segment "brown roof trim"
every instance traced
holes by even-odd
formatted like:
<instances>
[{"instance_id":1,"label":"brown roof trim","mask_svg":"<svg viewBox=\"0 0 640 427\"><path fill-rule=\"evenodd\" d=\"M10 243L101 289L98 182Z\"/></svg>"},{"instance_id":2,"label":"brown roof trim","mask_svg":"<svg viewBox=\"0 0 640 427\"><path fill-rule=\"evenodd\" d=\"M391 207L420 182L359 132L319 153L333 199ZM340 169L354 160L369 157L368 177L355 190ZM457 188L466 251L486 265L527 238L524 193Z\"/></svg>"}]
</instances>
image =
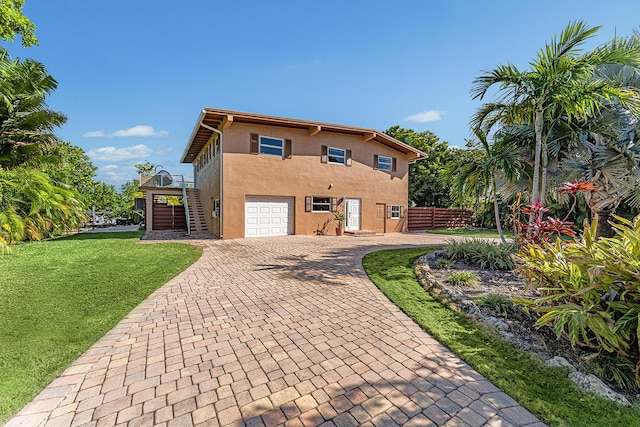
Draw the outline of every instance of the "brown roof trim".
<instances>
[{"instance_id":1,"label":"brown roof trim","mask_svg":"<svg viewBox=\"0 0 640 427\"><path fill-rule=\"evenodd\" d=\"M408 155L410 161L426 158L425 153L374 129L363 128L326 123L272 116L228 110L205 108L200 115L181 159L181 163L191 163L207 142L213 132L201 124L223 131L234 123L258 124L301 129L306 129L311 136L321 132L334 132L355 135L361 135L364 141L374 140Z\"/></svg>"}]
</instances>

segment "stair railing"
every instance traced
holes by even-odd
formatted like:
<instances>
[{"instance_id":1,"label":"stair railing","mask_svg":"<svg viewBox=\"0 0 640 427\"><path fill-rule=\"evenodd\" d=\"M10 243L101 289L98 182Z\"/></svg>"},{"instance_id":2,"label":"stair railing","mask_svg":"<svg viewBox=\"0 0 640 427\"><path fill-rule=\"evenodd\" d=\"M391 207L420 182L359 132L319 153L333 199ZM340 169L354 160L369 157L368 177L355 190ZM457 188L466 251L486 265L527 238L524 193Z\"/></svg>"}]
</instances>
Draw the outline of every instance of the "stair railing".
<instances>
[{"instance_id":1,"label":"stair railing","mask_svg":"<svg viewBox=\"0 0 640 427\"><path fill-rule=\"evenodd\" d=\"M184 186L182 189L183 195L183 202L185 211L187 230L187 235L190 235L191 233L190 215L188 201L187 194L187 190Z\"/></svg>"}]
</instances>

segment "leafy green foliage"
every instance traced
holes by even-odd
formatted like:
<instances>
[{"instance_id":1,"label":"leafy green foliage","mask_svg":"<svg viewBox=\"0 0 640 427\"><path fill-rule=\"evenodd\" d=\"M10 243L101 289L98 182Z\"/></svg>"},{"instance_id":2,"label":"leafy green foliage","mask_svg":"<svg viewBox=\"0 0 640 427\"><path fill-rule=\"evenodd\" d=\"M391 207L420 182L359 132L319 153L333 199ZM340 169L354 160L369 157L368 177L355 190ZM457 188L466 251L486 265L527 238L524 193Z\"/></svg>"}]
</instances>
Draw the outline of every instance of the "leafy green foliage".
<instances>
[{"instance_id":1,"label":"leafy green foliage","mask_svg":"<svg viewBox=\"0 0 640 427\"><path fill-rule=\"evenodd\" d=\"M630 391L637 392L640 388L636 381L634 373L635 368L632 362L627 358L615 353L600 352L594 358L590 360L589 366L596 376L610 382L617 384L618 387Z\"/></svg>"},{"instance_id":2,"label":"leafy green foliage","mask_svg":"<svg viewBox=\"0 0 640 427\"><path fill-rule=\"evenodd\" d=\"M514 303L509 299L500 295L494 294L490 294L488 295L483 295L477 298L476 302L478 306L491 308L493 310L505 316L516 314L518 311L518 309Z\"/></svg>"},{"instance_id":3,"label":"leafy green foliage","mask_svg":"<svg viewBox=\"0 0 640 427\"><path fill-rule=\"evenodd\" d=\"M201 255L201 249L189 245L160 243L151 245L138 245L141 232L129 233L101 233L76 235L72 237L18 245L13 256L0 258L0 338L0 425L13 413L25 404L70 363L84 352L157 288L186 268Z\"/></svg>"},{"instance_id":4,"label":"leafy green foliage","mask_svg":"<svg viewBox=\"0 0 640 427\"><path fill-rule=\"evenodd\" d=\"M152 164L147 160L146 159L144 163L138 163L134 164L134 168L135 167L138 174L153 174L155 170L156 166Z\"/></svg>"},{"instance_id":5,"label":"leafy green foliage","mask_svg":"<svg viewBox=\"0 0 640 427\"><path fill-rule=\"evenodd\" d=\"M542 297L529 302L542 316L537 320L538 325L552 325L558 336L564 336L574 345L586 346L600 352L616 353L632 361L636 368L636 379L640 385L640 350L638 343L640 321L640 215L631 221L616 216L618 223L613 225L617 233L616 237L595 239L597 223L589 224L585 222L583 237L581 242L569 242L543 243L525 247L515 258L519 268L532 285L542 293Z\"/></svg>"},{"instance_id":6,"label":"leafy green foliage","mask_svg":"<svg viewBox=\"0 0 640 427\"><path fill-rule=\"evenodd\" d=\"M457 286L471 286L476 285L480 281L480 277L476 274L472 273L468 271L453 271L448 275L446 280L450 283Z\"/></svg>"},{"instance_id":7,"label":"leafy green foliage","mask_svg":"<svg viewBox=\"0 0 640 427\"><path fill-rule=\"evenodd\" d=\"M7 170L0 169L0 254L9 252L9 246L24 239L37 240L61 233L78 225L83 217L78 208L79 203L76 198L76 193L65 185L56 185L48 175L40 171L23 167Z\"/></svg>"},{"instance_id":8,"label":"leafy green foliage","mask_svg":"<svg viewBox=\"0 0 640 427\"><path fill-rule=\"evenodd\" d=\"M499 244L479 239L466 239L460 242L454 241L450 241L444 248L449 259L457 261L462 261L482 268L486 268L494 270L511 270L514 266L512 256L516 250L515 244Z\"/></svg>"},{"instance_id":9,"label":"leafy green foliage","mask_svg":"<svg viewBox=\"0 0 640 427\"><path fill-rule=\"evenodd\" d=\"M21 35L21 42L24 47L32 46L38 44L38 40L35 35L35 25L21 12L26 0L4 0L0 2L0 39L12 42L18 34Z\"/></svg>"},{"instance_id":10,"label":"leafy green foliage","mask_svg":"<svg viewBox=\"0 0 640 427\"><path fill-rule=\"evenodd\" d=\"M88 156L82 148L73 145L68 142L61 141L56 145L45 150L46 154L53 158L57 158L60 160L43 165L42 169L56 182L67 184L72 188L78 192L78 198L85 209L92 206L89 197L94 187L97 183L94 179L97 168L90 160Z\"/></svg>"},{"instance_id":11,"label":"leafy green foliage","mask_svg":"<svg viewBox=\"0 0 640 427\"><path fill-rule=\"evenodd\" d=\"M438 258L435 263L435 267L439 269L444 269L448 270L452 268L453 263L449 260L445 258Z\"/></svg>"},{"instance_id":12,"label":"leafy green foliage","mask_svg":"<svg viewBox=\"0 0 640 427\"><path fill-rule=\"evenodd\" d=\"M640 43L637 37L626 39L616 38L590 51L584 51L583 47L598 31L601 27L590 27L578 20L568 25L539 51L526 70L521 70L512 64L500 65L475 79L472 91L473 99L483 99L491 88L496 88L495 101L482 106L472 120L472 127L481 129L488 134L500 127L504 131L514 127L525 127L533 130L531 137L522 140L528 148L533 148L533 168L531 190L531 204L545 201L547 171L552 161L560 159L562 154L568 152L568 147L576 144L578 134L593 131L586 125L613 104L638 106L638 91L618 78L606 79L597 73L599 68L613 65L630 68L635 74L640 66Z\"/></svg>"},{"instance_id":13,"label":"leafy green foliage","mask_svg":"<svg viewBox=\"0 0 640 427\"><path fill-rule=\"evenodd\" d=\"M597 426L602 427L637 424L639 414L637 409L623 407L577 390L564 373L557 369L547 368L533 355L516 349L498 337L479 328L465 317L446 308L434 297L424 290L415 278L412 266L415 260L430 250L426 248L388 250L367 254L363 259L363 267L371 279L387 297L433 337L446 346L497 386L527 408L544 422L552 426Z\"/></svg>"},{"instance_id":14,"label":"leafy green foliage","mask_svg":"<svg viewBox=\"0 0 640 427\"><path fill-rule=\"evenodd\" d=\"M411 129L405 129L398 126L394 126L383 132L411 146L427 153L429 159L425 161L419 161L409 165L409 201L417 206L426 206L447 207L452 206L449 191L449 179L446 175L446 165L454 159L455 150L449 148L446 142L441 142L437 136L430 131L418 132Z\"/></svg>"},{"instance_id":15,"label":"leafy green foliage","mask_svg":"<svg viewBox=\"0 0 640 427\"><path fill-rule=\"evenodd\" d=\"M24 164L37 165L49 159L44 155L44 148L56 145L59 141L53 132L55 128L66 122L66 117L60 113L52 111L47 107L46 99L57 87L57 82L47 71L43 64L33 60L28 59L24 61L10 59L0 56L0 167L7 168L14 167Z\"/></svg>"}]
</instances>

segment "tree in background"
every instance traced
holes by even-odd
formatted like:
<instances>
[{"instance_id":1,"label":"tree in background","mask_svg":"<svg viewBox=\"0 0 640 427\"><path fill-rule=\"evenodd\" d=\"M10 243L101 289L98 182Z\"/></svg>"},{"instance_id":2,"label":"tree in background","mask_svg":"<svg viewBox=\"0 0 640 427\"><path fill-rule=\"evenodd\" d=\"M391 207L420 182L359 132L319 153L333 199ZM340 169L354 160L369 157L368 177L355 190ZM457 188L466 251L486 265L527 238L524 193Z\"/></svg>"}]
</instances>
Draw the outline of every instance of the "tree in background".
<instances>
[{"instance_id":1,"label":"tree in background","mask_svg":"<svg viewBox=\"0 0 640 427\"><path fill-rule=\"evenodd\" d=\"M90 160L88 156L82 148L73 145L68 142L61 142L47 151L50 156L59 158L59 161L46 165L43 169L56 182L66 184L79 193L79 198L85 209L91 206L93 203L90 197L93 192L93 188L98 184L94 179L97 168Z\"/></svg>"},{"instance_id":2,"label":"tree in background","mask_svg":"<svg viewBox=\"0 0 640 427\"><path fill-rule=\"evenodd\" d=\"M104 211L117 212L120 208L121 202L120 197L113 185L110 185L103 182L96 182L89 192L88 201L92 204L88 206L95 205L96 211Z\"/></svg>"},{"instance_id":3,"label":"tree in background","mask_svg":"<svg viewBox=\"0 0 640 427\"><path fill-rule=\"evenodd\" d=\"M449 191L450 186L448 177L446 173L446 165L454 159L454 150L448 147L447 143L440 141L438 137L430 131L418 132L398 126L394 126L383 132L388 135L424 152L429 156L426 160L415 162L409 165L409 201L412 205L421 206L450 207L452 203Z\"/></svg>"},{"instance_id":4,"label":"tree in background","mask_svg":"<svg viewBox=\"0 0 640 427\"><path fill-rule=\"evenodd\" d=\"M155 168L156 166L152 164L147 160L146 159L144 163L138 163L134 165L138 174L148 174L146 175L152 174L155 172Z\"/></svg>"},{"instance_id":5,"label":"tree in background","mask_svg":"<svg viewBox=\"0 0 640 427\"><path fill-rule=\"evenodd\" d=\"M21 42L24 47L32 46L38 44L38 40L35 34L35 25L21 12L25 2L24 0L2 0L0 3L0 39L11 42L15 40L16 35L21 35Z\"/></svg>"},{"instance_id":6,"label":"tree in background","mask_svg":"<svg viewBox=\"0 0 640 427\"><path fill-rule=\"evenodd\" d=\"M144 218L139 213L135 211L135 198L141 198L145 196L139 189L140 184L138 179L131 179L121 186L120 193L120 199L121 201L119 214L117 215L128 218L135 223L139 223Z\"/></svg>"}]
</instances>

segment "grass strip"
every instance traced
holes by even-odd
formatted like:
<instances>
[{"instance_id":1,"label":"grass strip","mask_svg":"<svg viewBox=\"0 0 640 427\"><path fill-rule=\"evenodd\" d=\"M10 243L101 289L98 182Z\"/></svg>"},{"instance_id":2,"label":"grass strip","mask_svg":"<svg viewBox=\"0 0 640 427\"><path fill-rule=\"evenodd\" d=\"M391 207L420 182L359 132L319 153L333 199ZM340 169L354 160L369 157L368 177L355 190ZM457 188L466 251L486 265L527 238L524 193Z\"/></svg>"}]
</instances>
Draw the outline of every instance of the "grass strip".
<instances>
[{"instance_id":1,"label":"grass strip","mask_svg":"<svg viewBox=\"0 0 640 427\"><path fill-rule=\"evenodd\" d=\"M142 232L123 233L88 233L54 240L24 244L14 247L14 254L0 257L0 425L26 403L149 295L200 257L202 250L189 245L172 243L138 244Z\"/></svg>"},{"instance_id":2,"label":"grass strip","mask_svg":"<svg viewBox=\"0 0 640 427\"><path fill-rule=\"evenodd\" d=\"M515 348L495 335L476 326L467 318L446 308L436 299L423 289L416 279L413 270L413 264L418 257L434 249L432 247L381 251L368 254L363 258L363 265L370 278L387 297L425 330L505 392L515 399L542 420L552 426L627 426L638 425L640 413L637 408L627 408L580 391L571 383L563 369L546 367L538 357Z\"/></svg>"},{"instance_id":3,"label":"grass strip","mask_svg":"<svg viewBox=\"0 0 640 427\"><path fill-rule=\"evenodd\" d=\"M463 228L447 228L449 229L444 229L428 230L428 233L435 234L445 235L462 236L473 238L500 238L499 234L497 230L491 229L485 229L481 228L477 229ZM514 237L513 233L508 231L504 231L505 238L510 239Z\"/></svg>"}]
</instances>

